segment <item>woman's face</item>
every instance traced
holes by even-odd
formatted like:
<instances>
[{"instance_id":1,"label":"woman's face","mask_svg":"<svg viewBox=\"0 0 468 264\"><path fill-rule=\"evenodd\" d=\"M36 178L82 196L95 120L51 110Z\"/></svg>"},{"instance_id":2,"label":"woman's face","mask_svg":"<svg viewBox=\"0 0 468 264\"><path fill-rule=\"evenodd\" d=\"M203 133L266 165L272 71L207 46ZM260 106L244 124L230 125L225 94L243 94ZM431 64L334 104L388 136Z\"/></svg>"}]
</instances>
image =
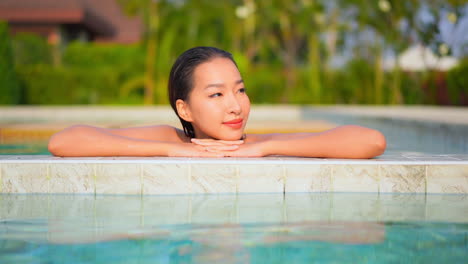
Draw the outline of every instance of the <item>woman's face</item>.
<instances>
[{"instance_id":1,"label":"woman's face","mask_svg":"<svg viewBox=\"0 0 468 264\"><path fill-rule=\"evenodd\" d=\"M235 64L230 60L226 58L215 58L207 62L200 64L195 70L193 76L193 81L194 87L189 95L189 99L185 102L179 99L176 103L179 115L185 120L192 123L197 138L210 138L224 140L238 140L242 138L244 129L247 122L250 110L250 102L245 90L242 78Z\"/></svg>"}]
</instances>

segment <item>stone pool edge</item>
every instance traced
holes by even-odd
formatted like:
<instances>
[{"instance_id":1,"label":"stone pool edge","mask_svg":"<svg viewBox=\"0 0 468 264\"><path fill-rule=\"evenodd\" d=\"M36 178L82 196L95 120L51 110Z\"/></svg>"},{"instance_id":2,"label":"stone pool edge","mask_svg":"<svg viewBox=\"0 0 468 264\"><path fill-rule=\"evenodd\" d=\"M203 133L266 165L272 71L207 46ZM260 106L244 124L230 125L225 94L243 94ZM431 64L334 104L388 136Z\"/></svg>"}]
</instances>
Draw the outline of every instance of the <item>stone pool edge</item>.
<instances>
[{"instance_id":1,"label":"stone pool edge","mask_svg":"<svg viewBox=\"0 0 468 264\"><path fill-rule=\"evenodd\" d=\"M282 157L252 158L224 158L220 159L155 157L147 158L125 157L90 158L61 158L44 155L30 156L0 156L0 193L30 193L123 194L140 195L226 193L251 193L344 192L397 193L417 193L468 194L468 159L449 155L410 157L393 157L389 156L379 159L363 160L317 159Z\"/></svg>"}]
</instances>

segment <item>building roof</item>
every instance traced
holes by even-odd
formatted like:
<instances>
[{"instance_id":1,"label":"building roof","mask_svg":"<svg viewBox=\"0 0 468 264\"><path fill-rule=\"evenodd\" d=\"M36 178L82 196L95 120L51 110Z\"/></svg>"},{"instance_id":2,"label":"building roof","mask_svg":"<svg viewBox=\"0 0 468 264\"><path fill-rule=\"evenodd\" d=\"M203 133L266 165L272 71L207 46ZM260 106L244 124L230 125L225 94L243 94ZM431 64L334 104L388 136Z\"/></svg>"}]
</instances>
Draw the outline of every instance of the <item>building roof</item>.
<instances>
[{"instance_id":1,"label":"building roof","mask_svg":"<svg viewBox=\"0 0 468 264\"><path fill-rule=\"evenodd\" d=\"M142 21L140 17L130 17L124 13L120 6L117 2L117 0L80 0L85 2L88 7L89 8L99 14L112 24L116 30L114 36L111 38L102 37L104 38L98 38L98 41L103 42L112 42L116 41L120 43L133 43L138 41L141 39L143 32L143 26Z\"/></svg>"},{"instance_id":2,"label":"building roof","mask_svg":"<svg viewBox=\"0 0 468 264\"><path fill-rule=\"evenodd\" d=\"M31 23L68 24L82 24L92 32L96 34L97 41L104 42L133 43L140 40L142 32L142 26L141 19L137 17L129 17L124 14L116 0L0 0L0 18L12 23Z\"/></svg>"}]
</instances>

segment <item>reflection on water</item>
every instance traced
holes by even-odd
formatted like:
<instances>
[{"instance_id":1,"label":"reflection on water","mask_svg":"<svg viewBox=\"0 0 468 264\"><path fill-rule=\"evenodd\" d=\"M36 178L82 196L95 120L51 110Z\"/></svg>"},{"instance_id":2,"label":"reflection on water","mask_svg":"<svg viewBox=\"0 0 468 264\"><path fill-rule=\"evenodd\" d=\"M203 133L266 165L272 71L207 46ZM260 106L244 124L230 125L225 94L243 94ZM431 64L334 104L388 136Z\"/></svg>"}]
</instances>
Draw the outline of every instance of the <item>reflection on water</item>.
<instances>
[{"instance_id":1,"label":"reflection on water","mask_svg":"<svg viewBox=\"0 0 468 264\"><path fill-rule=\"evenodd\" d=\"M346 262L355 263L400 263L401 261L409 263L461 263L466 260L468 247L467 242L468 228L467 224L441 223L419 223L403 222L399 223L355 222L330 222L308 222L283 224L203 225L180 225L131 230L117 234L107 236L103 235L100 242L71 241L56 243L52 241L33 242L26 239L0 238L0 263L32 263L38 261L45 263L76 263L81 262L104 263L276 263L310 263L314 261L340 263ZM17 223L11 221L2 223L4 229L14 226L12 230L21 226L28 228L27 222Z\"/></svg>"},{"instance_id":2,"label":"reflection on water","mask_svg":"<svg viewBox=\"0 0 468 264\"><path fill-rule=\"evenodd\" d=\"M323 194L209 195L179 196L112 196L72 195L0 195L0 263L227 263L308 263L315 262L386 263L405 262L462 263L468 256L467 195L395 195L327 193Z\"/></svg>"}]
</instances>

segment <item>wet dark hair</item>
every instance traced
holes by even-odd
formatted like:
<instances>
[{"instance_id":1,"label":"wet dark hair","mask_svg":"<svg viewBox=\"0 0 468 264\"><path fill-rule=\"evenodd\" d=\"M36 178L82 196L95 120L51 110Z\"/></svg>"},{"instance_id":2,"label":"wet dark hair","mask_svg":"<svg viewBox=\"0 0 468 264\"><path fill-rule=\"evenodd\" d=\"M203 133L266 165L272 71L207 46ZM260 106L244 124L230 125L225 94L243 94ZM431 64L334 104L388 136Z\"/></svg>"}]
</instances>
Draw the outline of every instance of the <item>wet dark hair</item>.
<instances>
[{"instance_id":1,"label":"wet dark hair","mask_svg":"<svg viewBox=\"0 0 468 264\"><path fill-rule=\"evenodd\" d=\"M229 59L237 66L231 53L214 47L205 47L194 47L182 53L177 59L172 67L169 78L168 85L168 90L169 100L172 107L176 114L179 118L183 127L185 135L191 138L195 138L195 132L191 123L186 121L179 116L176 106L176 101L179 99L187 101L194 85L193 80L193 74L197 66L201 64L209 61L215 58L225 58Z\"/></svg>"}]
</instances>

